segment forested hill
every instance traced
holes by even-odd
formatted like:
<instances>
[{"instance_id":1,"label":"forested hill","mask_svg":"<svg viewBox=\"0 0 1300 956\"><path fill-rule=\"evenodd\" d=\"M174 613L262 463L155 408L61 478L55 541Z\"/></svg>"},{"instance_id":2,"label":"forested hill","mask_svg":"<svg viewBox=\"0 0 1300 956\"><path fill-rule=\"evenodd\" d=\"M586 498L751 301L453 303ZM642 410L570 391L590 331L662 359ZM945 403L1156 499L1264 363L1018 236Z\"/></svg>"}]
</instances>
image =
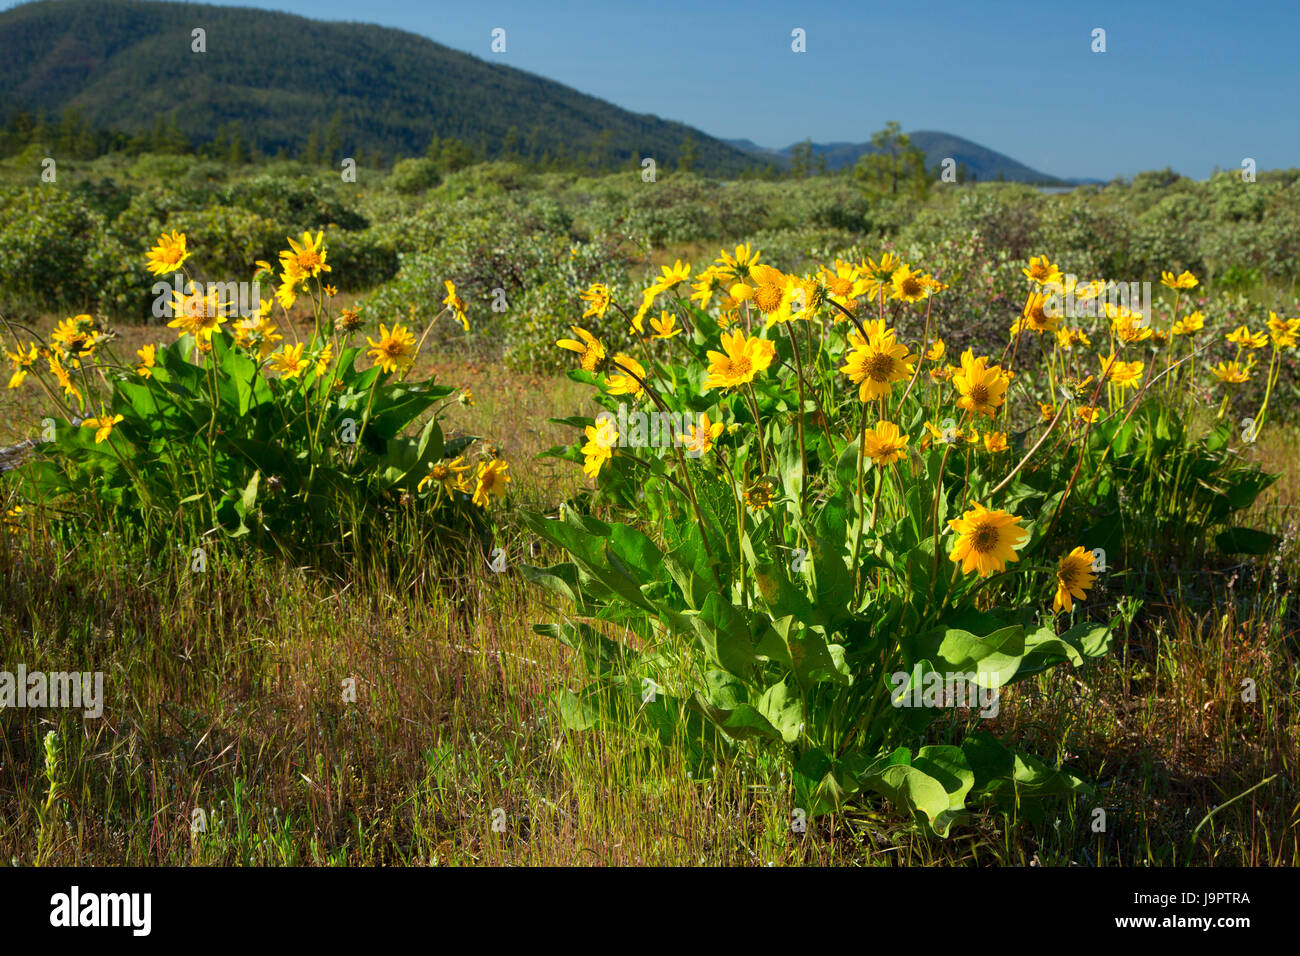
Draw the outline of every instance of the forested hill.
<instances>
[{"instance_id":1,"label":"forested hill","mask_svg":"<svg viewBox=\"0 0 1300 956\"><path fill-rule=\"evenodd\" d=\"M311 152L391 158L422 153L434 136L462 141L482 156L618 165L653 156L661 164L687 163L704 172L728 176L757 165L758 159L686 125L630 112L547 79L454 50L419 35L369 24L316 21L292 15L244 8L135 0L41 0L0 12L0 110L22 109L55 122L71 109L94 128L138 134L167 125L196 143L214 139L219 128L265 154ZM193 30L202 28L207 52L194 52Z\"/></svg>"}]
</instances>

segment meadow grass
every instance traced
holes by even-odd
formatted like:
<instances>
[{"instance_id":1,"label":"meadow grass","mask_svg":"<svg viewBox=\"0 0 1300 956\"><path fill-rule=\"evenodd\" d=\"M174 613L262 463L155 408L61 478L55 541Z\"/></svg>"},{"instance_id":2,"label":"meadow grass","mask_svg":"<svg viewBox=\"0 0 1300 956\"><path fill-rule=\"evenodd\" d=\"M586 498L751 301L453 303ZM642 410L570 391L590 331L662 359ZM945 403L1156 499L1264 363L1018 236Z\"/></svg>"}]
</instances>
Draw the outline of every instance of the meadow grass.
<instances>
[{"instance_id":1,"label":"meadow grass","mask_svg":"<svg viewBox=\"0 0 1300 956\"><path fill-rule=\"evenodd\" d=\"M1288 585L1300 573L1298 429L1271 425L1249 454L1284 476L1255 506L1256 523L1285 535L1268 576L1248 564L1100 587L1094 601L1117 608L1125 621L1112 653L1080 672L1065 667L1005 689L993 724L956 710L950 722L989 729L1010 744L1067 765L1096 786L1096 799L1052 802L1043 815L978 813L946 840L923 835L881 801L791 830L791 795L783 779L738 761L692 778L681 755L623 734L566 731L551 703L555 690L580 686L581 665L567 648L531 628L561 612L513 569L518 560L547 565L557 559L518 533L505 543L511 565L495 574L485 560L454 568L425 558L394 528L385 567L354 566L344 573L292 567L268 557L216 549L204 574L191 571L185 554L152 559L116 538L69 537L43 526L0 537L0 666L103 672L107 703L102 719L84 720L79 712L16 709L0 712L0 860L20 865L427 865L431 864L896 865L1300 864L1300 790L1297 786L1297 612ZM514 503L549 508L582 485L578 467L535 455L569 436L546 419L580 412L587 391L562 377L525 377L467 359L434 355L425 369L474 390L474 404L454 411L453 428L492 438L512 462ZM38 431L31 391L0 396L0 445ZM124 348L156 339L156 329L125 327ZM62 760L47 769L42 739L56 732ZM1098 806L1105 810L1105 831L1092 830ZM1255 701L1242 701L1245 680L1254 681Z\"/></svg>"}]
</instances>

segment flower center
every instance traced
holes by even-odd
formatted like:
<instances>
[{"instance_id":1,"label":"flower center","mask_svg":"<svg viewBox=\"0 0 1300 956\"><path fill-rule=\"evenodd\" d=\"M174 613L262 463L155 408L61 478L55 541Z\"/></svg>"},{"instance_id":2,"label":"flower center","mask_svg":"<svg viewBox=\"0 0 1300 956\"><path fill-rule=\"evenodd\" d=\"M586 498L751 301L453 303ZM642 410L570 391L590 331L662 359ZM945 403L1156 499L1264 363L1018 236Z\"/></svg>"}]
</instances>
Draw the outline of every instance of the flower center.
<instances>
[{"instance_id":1,"label":"flower center","mask_svg":"<svg viewBox=\"0 0 1300 956\"><path fill-rule=\"evenodd\" d=\"M888 376L894 371L894 357L884 352L877 352L869 357L865 363L864 368L866 375L875 381L883 382L888 380Z\"/></svg>"},{"instance_id":2,"label":"flower center","mask_svg":"<svg viewBox=\"0 0 1300 956\"><path fill-rule=\"evenodd\" d=\"M995 548L999 540L998 530L994 527L988 526L981 526L972 534L972 548L982 554L991 551Z\"/></svg>"}]
</instances>

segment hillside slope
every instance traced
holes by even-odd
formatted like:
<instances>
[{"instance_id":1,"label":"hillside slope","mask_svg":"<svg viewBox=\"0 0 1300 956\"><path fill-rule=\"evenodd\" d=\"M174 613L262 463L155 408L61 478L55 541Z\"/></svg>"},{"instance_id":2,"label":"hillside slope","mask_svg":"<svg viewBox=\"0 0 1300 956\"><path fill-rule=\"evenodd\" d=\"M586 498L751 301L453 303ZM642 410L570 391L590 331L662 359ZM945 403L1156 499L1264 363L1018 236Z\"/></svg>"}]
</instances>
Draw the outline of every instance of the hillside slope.
<instances>
[{"instance_id":1,"label":"hillside slope","mask_svg":"<svg viewBox=\"0 0 1300 956\"><path fill-rule=\"evenodd\" d=\"M136 0L41 0L0 12L0 103L57 117L66 109L76 109L95 126L133 133L149 130L162 117L175 116L182 132L199 142L213 137L219 125L237 122L241 137L266 152L299 150L314 132L343 154L356 149L387 156L419 154L434 135L463 140L491 157L511 153L537 160L560 156L604 165L630 163L651 155L661 164L676 162L687 142L693 140L697 170L731 175L754 163L753 157L685 125L627 111L542 77L465 54L409 32L367 24L318 21L254 9ZM207 53L192 52L191 30L205 29Z\"/></svg>"}]
</instances>

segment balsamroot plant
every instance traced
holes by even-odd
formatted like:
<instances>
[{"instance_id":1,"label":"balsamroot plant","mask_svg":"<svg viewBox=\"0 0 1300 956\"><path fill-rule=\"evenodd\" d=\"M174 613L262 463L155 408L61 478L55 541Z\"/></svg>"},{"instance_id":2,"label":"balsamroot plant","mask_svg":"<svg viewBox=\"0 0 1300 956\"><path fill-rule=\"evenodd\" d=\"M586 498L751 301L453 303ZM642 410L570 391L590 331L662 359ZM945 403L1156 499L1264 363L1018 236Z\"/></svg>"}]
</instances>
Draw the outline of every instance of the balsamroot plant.
<instances>
[{"instance_id":1,"label":"balsamroot plant","mask_svg":"<svg viewBox=\"0 0 1300 956\"><path fill-rule=\"evenodd\" d=\"M1133 304L1113 303L1108 282L1081 283L1038 256L1024 270L1030 289L1001 356L963 353L953 363L929 312L944 283L888 254L856 264L836 261L807 276L786 275L743 245L692 277L689 264L666 265L637 305L618 303L600 283L583 292L583 317L559 343L581 365L571 376L594 387L599 414L565 421L583 431L577 444L550 453L580 463L596 488L549 515L524 512L530 530L563 550L567 561L524 572L565 599L558 621L538 626L581 652L591 678L586 688L560 692L562 716L577 730L622 725L651 745L678 747L697 773L726 758L743 760L792 787L791 803L811 816L880 794L941 835L976 804L1019 805L1028 798L1088 790L1074 774L1008 748L991 731L1003 688L1059 665L1081 666L1109 650L1113 620L1097 616L1099 583L1125 571L1093 543L1115 523L1107 510L1155 411L1187 390L1196 351L1189 329L1201 319L1173 311L1163 329ZM612 322L626 322L637 345L627 352L607 353L601 331ZM1273 319L1284 344L1300 324ZM1142 344L1159 333L1163 354Z\"/></svg>"},{"instance_id":2,"label":"balsamroot plant","mask_svg":"<svg viewBox=\"0 0 1300 956\"><path fill-rule=\"evenodd\" d=\"M17 472L18 513L48 512L65 520L100 522L155 543L195 542L214 533L296 556L351 553L385 542L398 521L414 522L421 542L444 543L483 531L489 502L503 495L510 478L507 463L488 450L473 460L474 436L446 440L440 422L443 409L461 396L454 386L409 379L421 342L402 324L381 324L377 337L363 336L357 309L335 311L323 233L302 235L280 253L278 282L272 264L258 261L252 283L199 285L184 270L189 254L184 234L163 235L148 255L148 270L176 284L163 309L178 337L168 345L145 345L130 362L114 353L115 334L89 314L68 318L45 340L30 330L10 325L12 375L8 387L40 387L51 403L40 445ZM469 329L465 305L449 282L443 311ZM238 296L245 311L238 315L229 286L261 289L265 282L269 298ZM290 309L310 306L310 326L300 335Z\"/></svg>"}]
</instances>

